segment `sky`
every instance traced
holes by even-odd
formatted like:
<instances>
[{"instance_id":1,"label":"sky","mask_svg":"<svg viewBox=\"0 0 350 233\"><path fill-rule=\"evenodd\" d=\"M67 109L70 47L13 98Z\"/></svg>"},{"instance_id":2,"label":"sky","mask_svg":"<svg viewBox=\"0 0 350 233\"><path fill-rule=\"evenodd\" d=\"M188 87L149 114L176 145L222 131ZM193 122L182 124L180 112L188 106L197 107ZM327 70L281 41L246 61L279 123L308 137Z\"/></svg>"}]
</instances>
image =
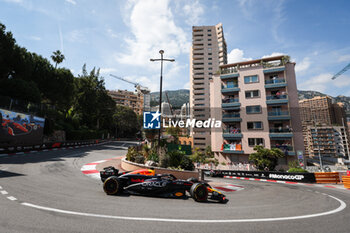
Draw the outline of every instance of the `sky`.
<instances>
[{"instance_id":1,"label":"sky","mask_svg":"<svg viewBox=\"0 0 350 233\"><path fill-rule=\"evenodd\" d=\"M329 1L323 0L174 0L19 0L0 0L0 22L6 26L8 31L12 32L18 44L49 59L53 51L61 50L66 58L59 66L68 68L76 75L81 73L82 66L86 63L88 71L94 67L99 68L109 90L121 89L134 90L133 85L111 78L110 73L138 83L155 91L159 91L160 62L150 62L150 58L160 58L159 50L165 50L164 57L177 60L173 63L166 62L164 68L163 90L188 89L190 78L189 63L192 35L192 26L223 24L224 34L227 43L228 63L260 58L266 56L288 54L296 64L297 87L301 90L316 90L333 96L342 95L350 96L350 70L333 81L331 77L350 62L350 1L344 0Z\"/></svg>"}]
</instances>

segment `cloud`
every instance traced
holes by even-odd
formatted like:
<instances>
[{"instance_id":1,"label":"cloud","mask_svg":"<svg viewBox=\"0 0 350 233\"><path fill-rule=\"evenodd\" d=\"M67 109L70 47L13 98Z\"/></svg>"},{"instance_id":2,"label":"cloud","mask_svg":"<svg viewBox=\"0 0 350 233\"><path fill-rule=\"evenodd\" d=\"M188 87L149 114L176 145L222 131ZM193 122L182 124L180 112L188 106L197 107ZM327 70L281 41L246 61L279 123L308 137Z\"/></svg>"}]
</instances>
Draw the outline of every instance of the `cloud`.
<instances>
[{"instance_id":1,"label":"cloud","mask_svg":"<svg viewBox=\"0 0 350 233\"><path fill-rule=\"evenodd\" d=\"M41 39L41 37L35 36L30 36L29 39L36 41L40 41Z\"/></svg>"},{"instance_id":2,"label":"cloud","mask_svg":"<svg viewBox=\"0 0 350 233\"><path fill-rule=\"evenodd\" d=\"M309 57L305 57L300 63L296 63L295 71L297 72L301 72L306 70L309 69L309 68L311 64L310 58Z\"/></svg>"},{"instance_id":3,"label":"cloud","mask_svg":"<svg viewBox=\"0 0 350 233\"><path fill-rule=\"evenodd\" d=\"M121 36L110 28L109 27L106 31L108 36L110 36L112 38L120 38Z\"/></svg>"},{"instance_id":4,"label":"cloud","mask_svg":"<svg viewBox=\"0 0 350 233\"><path fill-rule=\"evenodd\" d=\"M113 68L100 68L100 73L103 74L109 74L117 71L117 69Z\"/></svg>"},{"instance_id":5,"label":"cloud","mask_svg":"<svg viewBox=\"0 0 350 233\"><path fill-rule=\"evenodd\" d=\"M264 58L279 56L284 55L286 54L278 52L274 52L269 55L265 55L261 57Z\"/></svg>"},{"instance_id":6,"label":"cloud","mask_svg":"<svg viewBox=\"0 0 350 233\"><path fill-rule=\"evenodd\" d=\"M312 90L322 92L328 91L337 87L338 88L350 86L350 78L349 76L341 77L343 78L338 77L337 79L333 80L332 81L333 74L329 73L324 73L313 77L298 85L300 89L307 90Z\"/></svg>"},{"instance_id":7,"label":"cloud","mask_svg":"<svg viewBox=\"0 0 350 233\"><path fill-rule=\"evenodd\" d=\"M346 54L348 55L343 55L338 58L338 62L346 62L350 61L350 54Z\"/></svg>"},{"instance_id":8,"label":"cloud","mask_svg":"<svg viewBox=\"0 0 350 233\"><path fill-rule=\"evenodd\" d=\"M244 54L243 50L241 50L237 48L233 49L228 55L228 63L232 63L239 62L243 61L252 60L252 58L244 58Z\"/></svg>"},{"instance_id":9,"label":"cloud","mask_svg":"<svg viewBox=\"0 0 350 233\"><path fill-rule=\"evenodd\" d=\"M163 48L166 57L176 57L183 53L189 53L190 47L190 43L184 30L176 25L173 16L172 11L169 6L169 1L163 0L141 0L137 1L128 1L126 9L130 9L130 13L126 15L132 36L124 39L127 48L124 53L115 54L115 58L119 63L144 67L159 67L157 66L151 65L149 59L159 55L158 51Z\"/></svg>"},{"instance_id":10,"label":"cloud","mask_svg":"<svg viewBox=\"0 0 350 233\"><path fill-rule=\"evenodd\" d=\"M184 84L183 89L190 89L190 82L188 82Z\"/></svg>"},{"instance_id":11,"label":"cloud","mask_svg":"<svg viewBox=\"0 0 350 233\"><path fill-rule=\"evenodd\" d=\"M185 21L188 25L192 26L193 25L197 25L200 21L201 17L204 13L204 6L197 0L195 1L190 1L186 4L183 7L183 12L184 12L187 19L185 19Z\"/></svg>"},{"instance_id":12,"label":"cloud","mask_svg":"<svg viewBox=\"0 0 350 233\"><path fill-rule=\"evenodd\" d=\"M72 0L65 0L66 2L72 4L72 5L76 5L77 4L76 1Z\"/></svg>"}]
</instances>

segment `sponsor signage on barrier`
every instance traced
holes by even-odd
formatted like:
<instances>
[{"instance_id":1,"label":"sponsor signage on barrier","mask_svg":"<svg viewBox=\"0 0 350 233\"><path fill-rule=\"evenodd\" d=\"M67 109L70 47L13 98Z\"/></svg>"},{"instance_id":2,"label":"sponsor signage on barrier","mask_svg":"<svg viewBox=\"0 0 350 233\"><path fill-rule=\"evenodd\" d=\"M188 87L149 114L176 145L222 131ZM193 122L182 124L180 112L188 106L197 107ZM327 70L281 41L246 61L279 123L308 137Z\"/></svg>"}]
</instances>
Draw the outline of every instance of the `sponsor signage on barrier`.
<instances>
[{"instance_id":1,"label":"sponsor signage on barrier","mask_svg":"<svg viewBox=\"0 0 350 233\"><path fill-rule=\"evenodd\" d=\"M316 182L314 173L296 173L276 172L254 171L233 171L223 170L221 171L214 171L215 175L220 176L227 176L246 177L250 178L267 179L279 180L288 181L299 182L308 183L312 183Z\"/></svg>"},{"instance_id":2,"label":"sponsor signage on barrier","mask_svg":"<svg viewBox=\"0 0 350 233\"><path fill-rule=\"evenodd\" d=\"M0 109L0 147L22 146L26 146L42 144L42 140L44 127L45 119L32 115L25 114L11 111L2 109Z\"/></svg>"}]
</instances>

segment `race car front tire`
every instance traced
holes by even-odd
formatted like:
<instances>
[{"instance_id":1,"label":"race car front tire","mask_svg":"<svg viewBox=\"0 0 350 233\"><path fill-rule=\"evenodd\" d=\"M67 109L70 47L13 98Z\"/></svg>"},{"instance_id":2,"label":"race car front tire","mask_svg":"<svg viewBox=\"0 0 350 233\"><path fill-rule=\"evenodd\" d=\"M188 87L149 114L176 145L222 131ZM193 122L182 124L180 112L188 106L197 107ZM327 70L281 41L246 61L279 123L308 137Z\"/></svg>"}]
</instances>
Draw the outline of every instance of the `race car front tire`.
<instances>
[{"instance_id":1,"label":"race car front tire","mask_svg":"<svg viewBox=\"0 0 350 233\"><path fill-rule=\"evenodd\" d=\"M117 177L113 176L111 176L104 181L103 188L106 194L110 195L114 195L114 194L118 193L118 192L120 188L120 183Z\"/></svg>"},{"instance_id":2,"label":"race car front tire","mask_svg":"<svg viewBox=\"0 0 350 233\"><path fill-rule=\"evenodd\" d=\"M193 199L198 202L203 202L207 201L208 195L208 191L207 187L203 184L199 183L196 183L191 186L190 193Z\"/></svg>"}]
</instances>

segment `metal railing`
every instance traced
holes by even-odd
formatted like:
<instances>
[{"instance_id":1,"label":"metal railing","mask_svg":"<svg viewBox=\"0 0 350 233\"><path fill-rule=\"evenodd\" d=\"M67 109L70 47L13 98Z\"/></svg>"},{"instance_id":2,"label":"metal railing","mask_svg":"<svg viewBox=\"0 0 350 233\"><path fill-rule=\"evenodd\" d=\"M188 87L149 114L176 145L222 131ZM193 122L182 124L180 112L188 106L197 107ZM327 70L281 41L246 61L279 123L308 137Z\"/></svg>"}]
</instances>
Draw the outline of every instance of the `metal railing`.
<instances>
[{"instance_id":1,"label":"metal railing","mask_svg":"<svg viewBox=\"0 0 350 233\"><path fill-rule=\"evenodd\" d=\"M235 128L231 129L223 129L223 133L230 134L240 134L241 133L241 129Z\"/></svg>"},{"instance_id":2,"label":"metal railing","mask_svg":"<svg viewBox=\"0 0 350 233\"><path fill-rule=\"evenodd\" d=\"M290 128L271 128L269 129L270 133L287 133L292 132Z\"/></svg>"},{"instance_id":3,"label":"metal railing","mask_svg":"<svg viewBox=\"0 0 350 233\"><path fill-rule=\"evenodd\" d=\"M265 80L265 84L272 84L285 83L286 82L285 78L277 78L275 79Z\"/></svg>"},{"instance_id":4,"label":"metal railing","mask_svg":"<svg viewBox=\"0 0 350 233\"><path fill-rule=\"evenodd\" d=\"M223 103L238 103L239 101L239 99L237 98L231 98L227 99L223 99L222 102Z\"/></svg>"},{"instance_id":5,"label":"metal railing","mask_svg":"<svg viewBox=\"0 0 350 233\"><path fill-rule=\"evenodd\" d=\"M288 116L289 115L289 111L269 111L268 114L268 116Z\"/></svg>"},{"instance_id":6,"label":"metal railing","mask_svg":"<svg viewBox=\"0 0 350 233\"><path fill-rule=\"evenodd\" d=\"M239 118L240 116L240 114L225 114L221 117L226 118Z\"/></svg>"},{"instance_id":7,"label":"metal railing","mask_svg":"<svg viewBox=\"0 0 350 233\"><path fill-rule=\"evenodd\" d=\"M266 96L266 100L275 100L284 99L288 99L288 96L285 94L281 95L272 95Z\"/></svg>"}]
</instances>

